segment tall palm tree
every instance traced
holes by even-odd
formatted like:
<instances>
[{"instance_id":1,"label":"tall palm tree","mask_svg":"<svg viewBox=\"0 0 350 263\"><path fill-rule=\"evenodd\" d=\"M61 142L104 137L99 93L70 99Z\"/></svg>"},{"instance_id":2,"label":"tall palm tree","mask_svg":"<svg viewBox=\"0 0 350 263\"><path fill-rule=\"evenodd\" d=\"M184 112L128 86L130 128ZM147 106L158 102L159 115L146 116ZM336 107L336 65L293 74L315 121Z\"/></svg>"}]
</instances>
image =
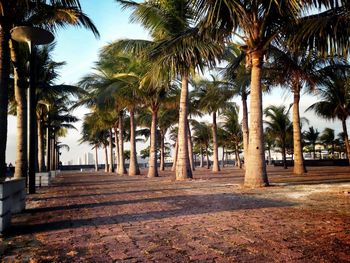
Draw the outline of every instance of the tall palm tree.
<instances>
[{"instance_id":1,"label":"tall palm tree","mask_svg":"<svg viewBox=\"0 0 350 263\"><path fill-rule=\"evenodd\" d=\"M44 27L52 31L60 27L64 27L68 24L85 27L93 31L93 33L98 37L98 31L89 18L82 12L79 0L71 0L67 1L55 0L31 0L26 1L20 0L15 0L11 1L1 0L0 3L0 103L0 121L2 124L0 128L1 139L0 140L0 175L4 171L7 131L7 112L8 98L7 94L9 73L9 66L10 60L9 51L10 31L13 27L23 25L30 25ZM11 48L12 54L11 58L14 65L15 88L17 96L18 112L19 117L27 115L21 111L27 109L22 104L25 100L25 95L23 91L25 83L24 71L19 69L18 64L18 54L17 44L11 41ZM22 156L16 158L26 159L26 155L25 146L18 145L17 148L17 156L20 156L19 151L22 151ZM18 143L26 144L26 139L24 139L25 133L18 131ZM24 125L26 119L18 119L18 129L27 129ZM23 167L18 167L18 170L25 172L25 162L19 162L18 165L24 165Z\"/></svg>"},{"instance_id":2,"label":"tall palm tree","mask_svg":"<svg viewBox=\"0 0 350 263\"><path fill-rule=\"evenodd\" d=\"M232 85L232 90L234 95L240 97L242 104L242 120L243 142L243 149L245 160L245 166L247 166L248 160L249 131L248 124L248 113L247 100L250 93L250 88L251 76L248 58L249 58L240 48L235 45L231 43L226 49L223 58L228 64L225 69L222 70L224 74L224 78Z\"/></svg>"},{"instance_id":3,"label":"tall palm tree","mask_svg":"<svg viewBox=\"0 0 350 263\"><path fill-rule=\"evenodd\" d=\"M113 44L111 44L104 48L104 52L102 52L99 64L111 73L115 79L113 83L107 87L103 92L107 97L110 94L116 94L116 99L120 107L124 107L129 111L130 119L130 150L129 175L131 176L140 174L140 170L137 162L136 147L136 139L135 132L136 128L135 119L135 112L139 106L142 94L141 87L142 76L145 72L145 68L142 61L126 53L113 53Z\"/></svg>"},{"instance_id":4,"label":"tall palm tree","mask_svg":"<svg viewBox=\"0 0 350 263\"><path fill-rule=\"evenodd\" d=\"M301 16L307 14L309 10L313 10L312 7L316 7L320 10L324 9L333 14L332 8L340 2L335 0L305 1L297 1L293 0L281 1L252 1L198 0L194 3L200 17L204 17L202 24L203 28L213 28L214 33L217 33L218 40L222 40L226 38L231 38L232 33L243 43L242 48L248 56L247 62L251 69L250 131L249 138L249 162L251 159L254 165L248 165L245 174L245 185L255 187L268 185L264 156L264 152L262 110L262 88L261 84L262 72L262 66L267 53L268 48L271 43L277 42L290 32L291 36L295 31L294 25L301 25L304 29L312 31L312 27L305 27L300 19ZM336 37L328 37L331 43L338 42L344 48L349 42L347 36L339 34L340 40ZM331 35L333 31L328 30L327 36ZM346 5L347 1L340 1ZM317 28L321 28L321 26L313 25ZM332 25L328 29L333 28L334 24ZM295 43L300 43L300 41L295 41Z\"/></svg>"},{"instance_id":5,"label":"tall palm tree","mask_svg":"<svg viewBox=\"0 0 350 263\"><path fill-rule=\"evenodd\" d=\"M319 137L319 133L320 134L316 128L315 130L313 126L311 126L308 131L304 131L303 136L307 144L311 145L313 153L313 158L314 160L316 155L316 151L315 147Z\"/></svg>"},{"instance_id":6,"label":"tall palm tree","mask_svg":"<svg viewBox=\"0 0 350 263\"><path fill-rule=\"evenodd\" d=\"M264 114L269 119L265 121L266 126L267 124L266 130L270 135L274 136L281 147L283 163L285 169L287 169L286 155L287 137L288 130L292 130L292 124L289 118L289 110L284 106L273 106L273 105L266 108L265 107Z\"/></svg>"},{"instance_id":7,"label":"tall palm tree","mask_svg":"<svg viewBox=\"0 0 350 263\"><path fill-rule=\"evenodd\" d=\"M211 66L215 56L222 52L222 48L215 42L205 39L206 34L201 34L194 24L193 11L190 1L183 0L179 1L171 0L165 1L147 1L139 3L124 1L119 1L126 7L134 9L133 16L134 21L140 21L144 27L150 31L154 41L143 42L127 41L126 44L127 48L133 42L133 47L148 47L146 54L156 67L171 67L171 72L175 75L180 75L182 85L180 99L179 134L179 139L178 143L179 147L176 174L176 180L182 180L193 177L191 172L189 159L187 134L188 136L188 124L187 120L188 114L188 84L190 75L197 67L202 69L205 64Z\"/></svg>"},{"instance_id":8,"label":"tall palm tree","mask_svg":"<svg viewBox=\"0 0 350 263\"><path fill-rule=\"evenodd\" d=\"M345 63L343 59L335 57L333 58L324 58L320 56L320 54L314 51L300 50L291 50L290 47L286 47L282 48L272 47L269 54L273 56L272 69L274 82L279 85L283 84L291 90L293 94L293 130L294 152L294 174L302 174L306 172L303 160L302 149L302 140L299 107L301 92L303 87L310 91L314 88L317 83L324 82L325 77L323 73L336 67L343 67Z\"/></svg>"},{"instance_id":9,"label":"tall palm tree","mask_svg":"<svg viewBox=\"0 0 350 263\"><path fill-rule=\"evenodd\" d=\"M239 150L243 139L243 135L241 125L239 124L238 117L238 107L234 104L231 103L223 113L224 121L223 125L223 129L226 131L228 139L235 154L237 161L237 166L242 167L241 160L239 156Z\"/></svg>"},{"instance_id":10,"label":"tall palm tree","mask_svg":"<svg viewBox=\"0 0 350 263\"><path fill-rule=\"evenodd\" d=\"M349 71L337 70L330 70L328 73L328 81L322 86L318 88L318 93L321 100L311 105L307 110L314 110L317 115L327 119L333 120L338 119L341 121L344 134L345 143L346 147L347 155L350 161L350 147L347 129L346 121L350 115L350 78Z\"/></svg>"},{"instance_id":11,"label":"tall palm tree","mask_svg":"<svg viewBox=\"0 0 350 263\"><path fill-rule=\"evenodd\" d=\"M212 170L214 173L220 171L218 156L217 126L217 116L221 110L223 110L228 107L228 100L232 97L232 93L229 89L227 83L217 79L212 75L212 80L202 80L200 87L197 90L196 95L199 101L198 103L198 107L205 112L212 115L212 128L213 150L213 165Z\"/></svg>"}]
</instances>

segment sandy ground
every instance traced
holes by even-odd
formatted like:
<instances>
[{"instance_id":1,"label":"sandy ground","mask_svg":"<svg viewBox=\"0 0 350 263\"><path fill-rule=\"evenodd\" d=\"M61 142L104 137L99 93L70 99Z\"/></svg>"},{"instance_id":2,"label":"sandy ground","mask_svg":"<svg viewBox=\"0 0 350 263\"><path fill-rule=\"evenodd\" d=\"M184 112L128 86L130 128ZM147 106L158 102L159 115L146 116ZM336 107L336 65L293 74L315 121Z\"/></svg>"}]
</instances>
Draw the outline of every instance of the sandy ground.
<instances>
[{"instance_id":1,"label":"sandy ground","mask_svg":"<svg viewBox=\"0 0 350 263\"><path fill-rule=\"evenodd\" d=\"M206 169L197 169L191 181L175 182L171 171L160 172L160 178L148 179L143 176L131 177L100 173L62 173L50 187L42 188L34 195L28 197L27 208L24 213L14 216L12 231L1 238L0 253L2 262L178 262L350 262L350 167L327 167L309 168L309 173L304 176L293 176L290 169L272 167L268 168L271 187L256 189L247 189L242 187L243 171L229 166L221 172L215 175Z\"/></svg>"}]
</instances>

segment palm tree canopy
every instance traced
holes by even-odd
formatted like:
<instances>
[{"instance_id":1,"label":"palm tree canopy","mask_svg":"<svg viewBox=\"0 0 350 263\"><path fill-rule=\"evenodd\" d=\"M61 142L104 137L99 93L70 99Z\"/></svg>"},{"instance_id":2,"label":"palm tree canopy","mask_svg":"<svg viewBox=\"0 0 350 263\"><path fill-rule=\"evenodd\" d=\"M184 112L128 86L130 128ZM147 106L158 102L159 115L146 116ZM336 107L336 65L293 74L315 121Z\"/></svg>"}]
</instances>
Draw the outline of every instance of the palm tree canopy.
<instances>
[{"instance_id":1,"label":"palm tree canopy","mask_svg":"<svg viewBox=\"0 0 350 263\"><path fill-rule=\"evenodd\" d=\"M215 59L223 50L223 46L219 43L211 40L199 31L193 19L194 10L191 2L186 0L176 1L171 0L163 1L147 1L140 3L119 0L123 7L133 9L131 21L140 23L148 30L154 41L135 41L135 40L120 42L122 48L140 52L153 61L157 61L158 65L162 65L162 67L170 68L174 74L180 74L192 72L197 67L201 69L208 65L214 65Z\"/></svg>"},{"instance_id":2,"label":"palm tree canopy","mask_svg":"<svg viewBox=\"0 0 350 263\"><path fill-rule=\"evenodd\" d=\"M266 128L267 131L272 134L276 137L281 141L286 139L287 131L291 129L292 127L292 123L289 118L289 109L282 105L283 106L276 106L272 105L266 108L265 107L264 114L269 119L264 121L264 122L267 127Z\"/></svg>"},{"instance_id":3,"label":"palm tree canopy","mask_svg":"<svg viewBox=\"0 0 350 263\"><path fill-rule=\"evenodd\" d=\"M348 70L345 71L341 70L334 70L328 74L328 81L322 86L318 88L317 92L321 100L315 103L308 107L306 111L312 110L318 115L324 118L333 120L337 118L340 120L345 120L349 117L350 113L350 71Z\"/></svg>"}]
</instances>

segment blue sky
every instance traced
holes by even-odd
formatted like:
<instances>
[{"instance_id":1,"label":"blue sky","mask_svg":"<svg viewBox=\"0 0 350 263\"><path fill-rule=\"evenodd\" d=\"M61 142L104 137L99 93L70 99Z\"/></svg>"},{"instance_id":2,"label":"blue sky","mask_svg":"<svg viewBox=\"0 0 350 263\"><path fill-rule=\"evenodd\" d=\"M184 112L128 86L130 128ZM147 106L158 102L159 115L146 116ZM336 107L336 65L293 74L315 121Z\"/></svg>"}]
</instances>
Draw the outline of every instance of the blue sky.
<instances>
[{"instance_id":1,"label":"blue sky","mask_svg":"<svg viewBox=\"0 0 350 263\"><path fill-rule=\"evenodd\" d=\"M92 33L86 29L70 27L58 31L56 35L57 46L54 55L55 61L66 61L67 65L62 69L59 83L74 84L78 82L82 76L90 72L93 66L93 62L97 60L98 52L101 47L114 40L126 38L135 39L144 39L148 37L147 33L143 29L140 25L129 23L129 12L121 9L120 5L113 0L81 0L82 9L93 21L97 27L101 35L100 39L96 39ZM72 159L75 163L79 157L83 157L85 152L92 152L88 145L79 145L78 141L80 136L79 131L71 130L66 138L61 139L62 142L68 144L71 148L70 152L63 152L61 161L66 162ZM311 113L303 114L304 110L315 101L315 97L307 96L303 96L301 100L301 113L310 120L310 125L314 125L321 132L326 125L340 132L340 122L326 122L316 117ZM7 162L15 162L15 141L16 121L15 117L9 116L9 122L7 152ZM290 104L292 101L292 96L279 89L275 89L272 94L264 96L264 106L271 104ZM81 119L86 112L86 109L80 109L74 112ZM139 145L138 151L146 147L143 145ZM80 122L76 126L79 130ZM238 104L241 101L236 100ZM102 158L102 150L100 154Z\"/></svg>"}]
</instances>

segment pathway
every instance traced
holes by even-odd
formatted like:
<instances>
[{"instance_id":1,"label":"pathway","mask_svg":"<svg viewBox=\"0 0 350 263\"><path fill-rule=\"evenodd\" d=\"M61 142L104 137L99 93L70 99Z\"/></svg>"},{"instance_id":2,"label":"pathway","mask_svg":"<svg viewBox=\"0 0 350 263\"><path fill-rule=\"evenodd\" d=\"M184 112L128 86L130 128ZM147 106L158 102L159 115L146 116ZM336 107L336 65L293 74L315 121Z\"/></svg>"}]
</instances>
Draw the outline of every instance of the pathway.
<instances>
[{"instance_id":1,"label":"pathway","mask_svg":"<svg viewBox=\"0 0 350 263\"><path fill-rule=\"evenodd\" d=\"M62 173L51 187L40 189L37 194L28 197L27 211L13 218L13 231L1 239L0 254L3 262L111 262L119 261L132 262L350 262L350 167L343 168L312 168L308 176L296 177L280 168L270 168L270 180L275 187L253 190L241 188L242 172L235 168L229 168L217 175L210 175L206 169L199 169L195 175L196 180L175 183L169 171L161 173L162 177L149 180L143 176L131 177L100 173Z\"/></svg>"}]
</instances>

